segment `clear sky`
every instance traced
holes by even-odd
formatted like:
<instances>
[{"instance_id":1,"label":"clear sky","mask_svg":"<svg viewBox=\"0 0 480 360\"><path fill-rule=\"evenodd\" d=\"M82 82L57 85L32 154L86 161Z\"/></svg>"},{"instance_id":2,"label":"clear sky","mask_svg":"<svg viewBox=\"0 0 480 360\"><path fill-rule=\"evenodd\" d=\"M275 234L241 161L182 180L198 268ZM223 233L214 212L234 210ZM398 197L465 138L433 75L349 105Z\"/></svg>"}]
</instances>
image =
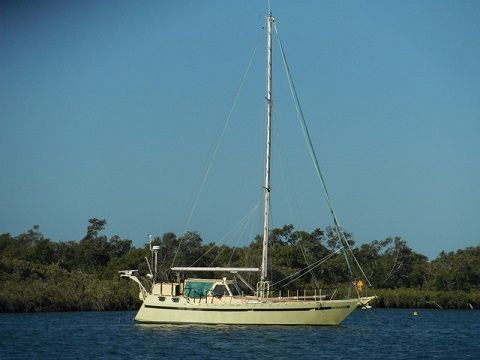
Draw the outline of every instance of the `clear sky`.
<instances>
[{"instance_id":1,"label":"clear sky","mask_svg":"<svg viewBox=\"0 0 480 360\"><path fill-rule=\"evenodd\" d=\"M108 234L132 239L137 247L144 243L144 233L162 234L168 231L198 230L207 242L230 241L224 237L262 198L264 129L264 19L267 1L1 1L0 6L0 231L16 235L38 224L46 237L61 241L82 239L90 217L106 218ZM272 7L316 149L341 223L361 243L399 235L415 250L432 258L442 251L479 245L480 203L480 1L305 1L273 0ZM282 66L277 51L274 84L275 108L273 154L272 226L292 223L298 228L310 230L332 224L296 118ZM204 172L247 64L257 43L259 47L195 210L186 224ZM252 235L261 231L261 211L255 212L253 227L241 234L238 245L248 244Z\"/></svg>"}]
</instances>

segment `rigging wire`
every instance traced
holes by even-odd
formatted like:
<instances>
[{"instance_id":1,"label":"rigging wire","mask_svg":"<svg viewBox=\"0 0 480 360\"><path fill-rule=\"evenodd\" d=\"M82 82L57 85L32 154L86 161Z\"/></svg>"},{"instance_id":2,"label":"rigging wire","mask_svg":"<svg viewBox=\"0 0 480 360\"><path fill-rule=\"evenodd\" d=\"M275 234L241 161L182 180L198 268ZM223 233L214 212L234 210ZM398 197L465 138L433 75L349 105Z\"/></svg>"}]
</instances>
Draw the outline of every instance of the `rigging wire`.
<instances>
[{"instance_id":1,"label":"rigging wire","mask_svg":"<svg viewBox=\"0 0 480 360\"><path fill-rule=\"evenodd\" d=\"M300 121L305 140L306 140L311 158L313 162L318 176L322 185L331 214L333 218L335 228L339 237L343 242L349 251L362 274L370 286L372 285L356 258L350 245L341 229L331 198L327 189L323 174L319 165L318 159L316 155L306 122L300 103L286 57L283 45L276 26L274 23L274 28L278 41L282 57L282 59L287 75L289 85L295 105L299 121ZM350 264L346 255L346 253L344 253L348 268L352 276L353 276Z\"/></svg>"},{"instance_id":2,"label":"rigging wire","mask_svg":"<svg viewBox=\"0 0 480 360\"><path fill-rule=\"evenodd\" d=\"M295 194L290 175L291 173L288 162L288 157L284 155L287 154L281 142L279 142L278 150L280 167L282 171L285 192L287 194L286 198L291 215L294 218L300 219L300 223L302 223L297 198ZM310 262L307 256L303 239L300 237L299 242L300 248L302 252L303 257L307 265L310 266ZM280 133L281 133L277 114L274 108L273 110L273 114L276 119L276 126L273 128L276 133L276 138L281 138ZM311 273L312 279L317 287L319 287L319 283L313 271ZM292 188L292 192L288 191Z\"/></svg>"},{"instance_id":3,"label":"rigging wire","mask_svg":"<svg viewBox=\"0 0 480 360\"><path fill-rule=\"evenodd\" d=\"M220 239L219 243L223 242L232 234L233 234L238 231L238 228L242 228L246 226L251 220L250 220L253 216L257 210L259 206L259 203L258 203L236 224ZM214 249L217 247L211 245L210 249L209 249L205 252L188 267L193 267L199 261ZM223 250L220 250L220 251L216 256L214 259L215 260Z\"/></svg>"},{"instance_id":4,"label":"rigging wire","mask_svg":"<svg viewBox=\"0 0 480 360\"><path fill-rule=\"evenodd\" d=\"M388 274L384 280L381 284L382 285L384 285L393 274L396 271L400 269L401 265L401 263L400 263L397 268L398 257L399 259L399 250L400 249L396 248L396 253L395 260L393 264L391 269Z\"/></svg>"},{"instance_id":5,"label":"rigging wire","mask_svg":"<svg viewBox=\"0 0 480 360\"><path fill-rule=\"evenodd\" d=\"M216 144L208 162L208 164L203 175L202 180L198 189L195 196L193 203L188 215L187 220L185 224L183 234L187 230L190 225L192 218L198 203L199 199L207 180L223 138L238 100L251 66L259 45L260 37L258 36L254 49L241 80L231 104L229 110L227 114L221 131L218 136ZM178 255L182 242L182 240L178 246L173 259L171 266L173 266Z\"/></svg>"},{"instance_id":6,"label":"rigging wire","mask_svg":"<svg viewBox=\"0 0 480 360\"><path fill-rule=\"evenodd\" d=\"M260 216L254 216L252 220L250 228L249 237L247 238L252 239L255 241L255 232L260 233L261 231ZM248 263L249 258L250 260L249 267L254 267L255 260L255 256L252 255L252 251L247 251L245 255L245 263ZM247 275L247 281L249 282L251 281L252 273L249 272ZM258 204L260 204L261 200L260 199ZM254 230L257 229L257 231Z\"/></svg>"},{"instance_id":7,"label":"rigging wire","mask_svg":"<svg viewBox=\"0 0 480 360\"><path fill-rule=\"evenodd\" d=\"M284 287L295 281L301 277L304 276L307 271L310 271L322 264L326 261L328 260L341 250L344 248L340 246L340 248L329 254L323 258L316 261L312 264L288 276L276 282L276 283L272 284L272 287L296 275L301 274L292 280L281 286ZM306 272L304 273L302 275L302 272Z\"/></svg>"},{"instance_id":8,"label":"rigging wire","mask_svg":"<svg viewBox=\"0 0 480 360\"><path fill-rule=\"evenodd\" d=\"M243 227L242 226L241 232L238 237L238 240L243 239L245 238L245 234L247 230L248 224L249 223L253 222L252 221L251 216L249 220ZM230 255L229 259L226 266L229 267L233 258L234 253L237 248L236 246L233 246L232 251ZM252 212L252 216L253 214L255 212Z\"/></svg>"},{"instance_id":9,"label":"rigging wire","mask_svg":"<svg viewBox=\"0 0 480 360\"><path fill-rule=\"evenodd\" d=\"M235 227L230 233L234 233L237 240L238 241L234 241L232 255L233 257L233 252L236 248L235 243L239 241L242 237L242 236L245 232L246 227L247 227L256 211L259 206L259 204L257 204ZM211 262L209 265L210 268L215 263L220 255L221 254L226 250L226 247L222 247L222 248Z\"/></svg>"},{"instance_id":10,"label":"rigging wire","mask_svg":"<svg viewBox=\"0 0 480 360\"><path fill-rule=\"evenodd\" d=\"M310 266L310 262L309 261L306 253L304 244L303 243L303 239L300 239L299 241L304 259L308 266ZM315 275L314 271L313 273L313 268L310 268L309 271L315 284L317 288L320 287L316 276Z\"/></svg>"}]
</instances>

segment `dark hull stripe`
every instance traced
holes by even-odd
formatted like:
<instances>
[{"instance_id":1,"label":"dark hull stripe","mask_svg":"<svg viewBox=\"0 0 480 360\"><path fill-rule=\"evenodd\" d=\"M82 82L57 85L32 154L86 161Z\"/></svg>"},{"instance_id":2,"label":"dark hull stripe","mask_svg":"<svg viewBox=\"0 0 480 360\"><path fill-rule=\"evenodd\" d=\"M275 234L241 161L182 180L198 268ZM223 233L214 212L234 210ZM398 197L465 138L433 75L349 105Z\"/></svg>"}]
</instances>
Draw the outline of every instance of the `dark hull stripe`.
<instances>
[{"instance_id":1,"label":"dark hull stripe","mask_svg":"<svg viewBox=\"0 0 480 360\"><path fill-rule=\"evenodd\" d=\"M150 308L170 310L205 311L209 311L232 312L264 312L281 311L279 312L288 311L301 311L324 310L329 310L333 308L331 307L307 308L293 308L271 309L258 309L254 308L244 309L217 309L201 308L179 307L160 306L152 305L145 305L145 308ZM350 308L350 306L346 306L345 308Z\"/></svg>"}]
</instances>

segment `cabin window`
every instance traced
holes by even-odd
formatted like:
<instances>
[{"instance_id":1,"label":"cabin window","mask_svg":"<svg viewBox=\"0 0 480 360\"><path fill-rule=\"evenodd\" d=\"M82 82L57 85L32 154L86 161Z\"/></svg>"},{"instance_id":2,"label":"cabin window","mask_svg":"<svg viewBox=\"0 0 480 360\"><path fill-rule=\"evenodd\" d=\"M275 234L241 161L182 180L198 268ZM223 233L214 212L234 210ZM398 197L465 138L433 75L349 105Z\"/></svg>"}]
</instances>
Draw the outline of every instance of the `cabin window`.
<instances>
[{"instance_id":1,"label":"cabin window","mask_svg":"<svg viewBox=\"0 0 480 360\"><path fill-rule=\"evenodd\" d=\"M240 295L241 293L240 289L236 283L231 283L233 284L229 284L229 288L233 296Z\"/></svg>"},{"instance_id":2,"label":"cabin window","mask_svg":"<svg viewBox=\"0 0 480 360\"><path fill-rule=\"evenodd\" d=\"M158 296L159 301L165 301L166 298L164 296L160 296L159 298Z\"/></svg>"},{"instance_id":3,"label":"cabin window","mask_svg":"<svg viewBox=\"0 0 480 360\"><path fill-rule=\"evenodd\" d=\"M185 282L184 291L184 295L190 298L199 299L204 298L212 287L213 286L213 282L209 282L190 280L186 280Z\"/></svg>"},{"instance_id":4,"label":"cabin window","mask_svg":"<svg viewBox=\"0 0 480 360\"><path fill-rule=\"evenodd\" d=\"M177 298L172 298L172 302L178 303L179 301L179 299Z\"/></svg>"},{"instance_id":5,"label":"cabin window","mask_svg":"<svg viewBox=\"0 0 480 360\"><path fill-rule=\"evenodd\" d=\"M225 285L216 285L212 291L212 294L215 296L220 297L224 295L229 295L228 289L227 289Z\"/></svg>"}]
</instances>

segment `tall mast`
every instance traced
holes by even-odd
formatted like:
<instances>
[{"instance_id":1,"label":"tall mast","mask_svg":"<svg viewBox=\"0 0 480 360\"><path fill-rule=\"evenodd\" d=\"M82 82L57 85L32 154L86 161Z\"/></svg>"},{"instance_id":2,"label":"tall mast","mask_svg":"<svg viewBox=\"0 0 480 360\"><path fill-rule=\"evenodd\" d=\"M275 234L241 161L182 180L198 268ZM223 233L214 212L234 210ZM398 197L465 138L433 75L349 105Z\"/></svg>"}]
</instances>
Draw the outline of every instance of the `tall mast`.
<instances>
[{"instance_id":1,"label":"tall mast","mask_svg":"<svg viewBox=\"0 0 480 360\"><path fill-rule=\"evenodd\" d=\"M264 196L264 217L263 240L262 262L261 269L261 276L260 283L264 284L268 274L268 249L269 227L270 197L270 178L271 142L271 128L272 106L272 31L274 19L271 13L267 17L267 58L266 81L266 132L265 155L265 173ZM261 284L262 296L265 286Z\"/></svg>"}]
</instances>

